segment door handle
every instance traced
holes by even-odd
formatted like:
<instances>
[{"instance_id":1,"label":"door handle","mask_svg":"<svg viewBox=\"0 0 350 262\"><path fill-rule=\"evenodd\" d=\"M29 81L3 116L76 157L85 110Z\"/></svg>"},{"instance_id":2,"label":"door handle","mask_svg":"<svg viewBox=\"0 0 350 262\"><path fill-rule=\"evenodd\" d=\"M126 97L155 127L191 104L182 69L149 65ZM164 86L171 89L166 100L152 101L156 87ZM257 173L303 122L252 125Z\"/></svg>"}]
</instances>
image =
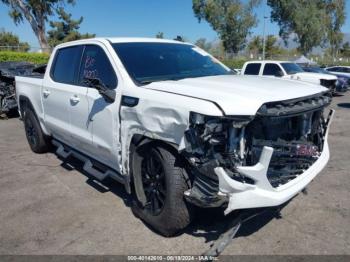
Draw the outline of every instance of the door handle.
<instances>
[{"instance_id":1,"label":"door handle","mask_svg":"<svg viewBox=\"0 0 350 262\"><path fill-rule=\"evenodd\" d=\"M49 90L45 89L43 92L43 95L45 98L49 96L51 92Z\"/></svg>"},{"instance_id":2,"label":"door handle","mask_svg":"<svg viewBox=\"0 0 350 262\"><path fill-rule=\"evenodd\" d=\"M74 103L78 103L80 100L80 99L77 95L73 95L70 99L70 101Z\"/></svg>"}]
</instances>

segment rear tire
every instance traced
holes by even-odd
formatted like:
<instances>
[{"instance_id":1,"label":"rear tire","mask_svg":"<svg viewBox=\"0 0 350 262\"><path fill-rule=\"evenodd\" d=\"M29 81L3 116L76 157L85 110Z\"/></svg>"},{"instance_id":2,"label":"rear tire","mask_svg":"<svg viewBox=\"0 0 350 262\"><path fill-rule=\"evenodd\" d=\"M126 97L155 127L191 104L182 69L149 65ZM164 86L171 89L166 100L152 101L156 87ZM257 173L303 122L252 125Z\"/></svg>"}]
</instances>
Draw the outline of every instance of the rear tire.
<instances>
[{"instance_id":1,"label":"rear tire","mask_svg":"<svg viewBox=\"0 0 350 262\"><path fill-rule=\"evenodd\" d=\"M164 236L173 236L189 225L193 217L193 211L184 198L184 193L188 188L185 177L185 173L184 164L179 155L174 152L165 146L154 143L148 143L137 148L134 154L132 164L133 170L133 175L141 175L143 187L147 200L147 204L143 207L134 193L134 201L132 210L135 215L143 220L158 232ZM153 178L150 172L149 167L152 160L149 159L153 159L153 166L159 171L153 172ZM151 185L153 182L153 188Z\"/></svg>"},{"instance_id":2,"label":"rear tire","mask_svg":"<svg viewBox=\"0 0 350 262\"><path fill-rule=\"evenodd\" d=\"M27 140L32 151L36 153L45 153L49 151L50 149L50 142L48 138L43 132L35 114L31 109L27 108L24 114L24 119L23 117L24 124Z\"/></svg>"}]
</instances>

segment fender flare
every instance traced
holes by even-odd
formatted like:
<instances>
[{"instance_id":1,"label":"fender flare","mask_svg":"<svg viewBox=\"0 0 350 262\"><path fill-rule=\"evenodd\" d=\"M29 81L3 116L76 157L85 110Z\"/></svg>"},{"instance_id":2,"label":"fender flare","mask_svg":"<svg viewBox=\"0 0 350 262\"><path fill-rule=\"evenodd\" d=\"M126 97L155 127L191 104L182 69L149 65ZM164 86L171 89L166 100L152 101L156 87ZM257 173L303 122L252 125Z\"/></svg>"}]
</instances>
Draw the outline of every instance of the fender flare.
<instances>
[{"instance_id":1,"label":"fender flare","mask_svg":"<svg viewBox=\"0 0 350 262\"><path fill-rule=\"evenodd\" d=\"M139 202L144 206L146 203L142 181L141 174L133 174L133 169L135 154L136 149L141 146L148 144L148 143L164 147L166 149L174 153L179 155L179 157L182 157L178 150L178 145L163 140L151 138L147 136L139 134L134 134L130 144L129 151L129 183L131 182L133 183L136 196ZM186 182L189 187L191 186L189 175L187 172L183 172ZM182 159L185 161L185 158Z\"/></svg>"},{"instance_id":2,"label":"fender flare","mask_svg":"<svg viewBox=\"0 0 350 262\"><path fill-rule=\"evenodd\" d=\"M18 101L18 106L20 115L23 120L25 114L25 110L27 107L31 109L33 112L43 131L45 135L50 136L50 135L43 123L39 118L37 113L32 103L28 97L23 95L20 95Z\"/></svg>"}]
</instances>

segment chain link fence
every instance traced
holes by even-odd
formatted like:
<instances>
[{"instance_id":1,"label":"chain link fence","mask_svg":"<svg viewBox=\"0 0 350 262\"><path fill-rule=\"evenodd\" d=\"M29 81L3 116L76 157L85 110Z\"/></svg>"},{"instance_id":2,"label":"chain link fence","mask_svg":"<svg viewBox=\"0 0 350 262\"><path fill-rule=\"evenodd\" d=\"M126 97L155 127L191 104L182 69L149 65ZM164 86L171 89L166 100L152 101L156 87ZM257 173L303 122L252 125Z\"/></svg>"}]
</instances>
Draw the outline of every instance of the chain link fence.
<instances>
[{"instance_id":1,"label":"chain link fence","mask_svg":"<svg viewBox=\"0 0 350 262\"><path fill-rule=\"evenodd\" d=\"M0 45L0 51L6 51L23 52L41 53L51 53L52 49L53 48L43 48L36 46L25 45L9 46Z\"/></svg>"}]
</instances>

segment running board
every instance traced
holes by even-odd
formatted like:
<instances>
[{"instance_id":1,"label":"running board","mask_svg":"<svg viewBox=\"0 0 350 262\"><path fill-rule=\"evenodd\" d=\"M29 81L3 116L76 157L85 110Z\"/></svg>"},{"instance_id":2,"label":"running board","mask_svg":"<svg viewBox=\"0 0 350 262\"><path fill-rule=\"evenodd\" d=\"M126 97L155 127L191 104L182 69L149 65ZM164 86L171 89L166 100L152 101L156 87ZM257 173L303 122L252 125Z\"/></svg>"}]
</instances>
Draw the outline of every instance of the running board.
<instances>
[{"instance_id":1,"label":"running board","mask_svg":"<svg viewBox=\"0 0 350 262\"><path fill-rule=\"evenodd\" d=\"M66 146L66 148L63 144L56 140L52 140L52 144L57 147L56 154L62 158L65 159L69 157L70 156L72 156L80 160L84 163L83 168L83 170L94 177L98 180L101 181L108 177L110 177L119 182L123 184L125 184L125 180L124 180L123 176L112 170L107 167L105 172L101 172L101 171L95 168L90 158Z\"/></svg>"}]
</instances>

